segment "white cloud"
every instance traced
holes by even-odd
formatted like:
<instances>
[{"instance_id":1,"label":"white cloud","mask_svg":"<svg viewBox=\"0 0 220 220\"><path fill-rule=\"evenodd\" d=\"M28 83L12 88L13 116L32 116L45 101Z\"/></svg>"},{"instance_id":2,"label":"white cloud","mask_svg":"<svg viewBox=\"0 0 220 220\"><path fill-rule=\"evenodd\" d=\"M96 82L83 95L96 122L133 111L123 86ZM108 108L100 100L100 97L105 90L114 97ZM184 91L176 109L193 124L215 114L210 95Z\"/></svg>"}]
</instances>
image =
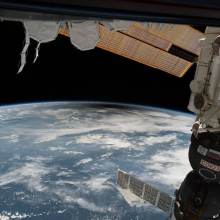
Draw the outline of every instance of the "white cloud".
<instances>
[{"instance_id":1,"label":"white cloud","mask_svg":"<svg viewBox=\"0 0 220 220\"><path fill-rule=\"evenodd\" d=\"M54 151L59 151L67 149L65 148L64 148L61 146L57 147L49 147L49 150Z\"/></svg>"},{"instance_id":2,"label":"white cloud","mask_svg":"<svg viewBox=\"0 0 220 220\"><path fill-rule=\"evenodd\" d=\"M174 149L163 151L158 152L154 155L147 161L145 161L146 165L144 171L138 175L141 178L146 180L155 181L174 189L178 188L184 179L188 172L190 172L192 169L189 163L188 158L188 148L180 149Z\"/></svg>"},{"instance_id":3,"label":"white cloud","mask_svg":"<svg viewBox=\"0 0 220 220\"><path fill-rule=\"evenodd\" d=\"M100 156L102 157L108 157L112 155L114 153L108 153L106 154Z\"/></svg>"},{"instance_id":4,"label":"white cloud","mask_svg":"<svg viewBox=\"0 0 220 220\"><path fill-rule=\"evenodd\" d=\"M103 160L102 163L99 161L96 162L98 163L94 163L91 167L92 170L109 171L112 170L117 170L117 166L116 164L112 162L107 160Z\"/></svg>"},{"instance_id":5,"label":"white cloud","mask_svg":"<svg viewBox=\"0 0 220 220\"><path fill-rule=\"evenodd\" d=\"M66 211L68 209L64 209L64 210L61 211L60 209L57 213L62 213Z\"/></svg>"},{"instance_id":6,"label":"white cloud","mask_svg":"<svg viewBox=\"0 0 220 220\"><path fill-rule=\"evenodd\" d=\"M76 151L64 151L65 154L70 154L74 155L79 154L84 154L84 153Z\"/></svg>"},{"instance_id":7,"label":"white cloud","mask_svg":"<svg viewBox=\"0 0 220 220\"><path fill-rule=\"evenodd\" d=\"M80 160L77 164L76 162L76 166L75 164L74 167L78 166L78 165L87 163L92 161L94 159L91 158L88 158Z\"/></svg>"},{"instance_id":8,"label":"white cloud","mask_svg":"<svg viewBox=\"0 0 220 220\"><path fill-rule=\"evenodd\" d=\"M56 190L55 194L61 197L62 198L66 198L67 196L73 197L77 197L80 195L85 195L90 196L91 194L96 195L99 193L106 192L106 190L112 190L113 188L112 183L108 182L108 179L112 176L104 176L106 175L102 173L102 175L98 176L93 176L89 178L91 179L85 180L86 181L71 179L73 180L62 180L56 181L56 184L61 186L62 187L58 189L60 190ZM70 191L64 186L61 185L66 185L66 184L75 186L77 189L76 191L72 190Z\"/></svg>"},{"instance_id":9,"label":"white cloud","mask_svg":"<svg viewBox=\"0 0 220 220\"><path fill-rule=\"evenodd\" d=\"M81 207L88 210L95 212L105 212L106 210L106 208L98 206L94 203L87 200L83 198L75 198L68 196L67 197L66 195L65 202L72 203L70 204L75 203L76 203Z\"/></svg>"},{"instance_id":10,"label":"white cloud","mask_svg":"<svg viewBox=\"0 0 220 220\"><path fill-rule=\"evenodd\" d=\"M47 188L43 183L43 177L48 174L55 171L55 169L50 167L44 166L44 165L41 158L40 157L38 161L37 157L35 162L26 163L21 165L17 164L17 166L15 167L10 168L6 173L0 175L0 186L2 186L13 183L13 184L17 184L18 183L27 185L28 189L31 190L41 191L45 191Z\"/></svg>"},{"instance_id":11,"label":"white cloud","mask_svg":"<svg viewBox=\"0 0 220 220\"><path fill-rule=\"evenodd\" d=\"M36 135L42 136L38 138L32 143L37 144L50 141L54 140L60 135L54 134L56 133L52 133L50 134L49 132L45 132L44 134L41 132ZM61 134L60 136L62 136Z\"/></svg>"},{"instance_id":12,"label":"white cloud","mask_svg":"<svg viewBox=\"0 0 220 220\"><path fill-rule=\"evenodd\" d=\"M34 143L36 144L50 141L55 140L59 137L67 135L80 134L94 131L98 129L103 129L106 127L102 127L96 128L98 127L85 128L85 126L81 128L76 126L76 127L70 129L66 128L62 128L55 129L57 128L51 129L46 129L39 131L36 129L35 133L33 133L31 132L35 132L34 131L33 129L28 131L25 130L25 132L32 133L30 134L36 136L41 136L35 140ZM83 121L81 121L80 125L82 126Z\"/></svg>"},{"instance_id":13,"label":"white cloud","mask_svg":"<svg viewBox=\"0 0 220 220\"><path fill-rule=\"evenodd\" d=\"M99 134L90 134L88 135L83 135L78 138L77 137L76 143L82 143L86 144L97 143L95 144L100 143L101 139L102 141L103 135Z\"/></svg>"},{"instance_id":14,"label":"white cloud","mask_svg":"<svg viewBox=\"0 0 220 220\"><path fill-rule=\"evenodd\" d=\"M136 149L137 150L141 150L141 148L131 144L130 141L126 140L127 139L122 136L116 137L109 135L103 135L99 134L99 135L94 134L91 134L87 135L81 136L77 139L76 143L85 144L94 144L99 145L101 148L106 149L104 148L111 149L130 148Z\"/></svg>"},{"instance_id":15,"label":"white cloud","mask_svg":"<svg viewBox=\"0 0 220 220\"><path fill-rule=\"evenodd\" d=\"M97 177L99 178L94 178L89 180L89 181L86 182L86 184L91 190L99 193L100 192L108 189L112 189L113 188L109 185L107 185L107 179L108 181L109 177Z\"/></svg>"},{"instance_id":16,"label":"white cloud","mask_svg":"<svg viewBox=\"0 0 220 220\"><path fill-rule=\"evenodd\" d=\"M69 177L73 175L74 174L76 173L70 170L67 171L62 171L57 173L56 176L62 176Z\"/></svg>"},{"instance_id":17,"label":"white cloud","mask_svg":"<svg viewBox=\"0 0 220 220\"><path fill-rule=\"evenodd\" d=\"M20 160L20 155L19 154L15 154L12 158L8 159L11 161L16 160Z\"/></svg>"},{"instance_id":18,"label":"white cloud","mask_svg":"<svg viewBox=\"0 0 220 220\"><path fill-rule=\"evenodd\" d=\"M3 211L1 215L0 213L0 220L4 220L15 219L20 219L27 218L27 217L31 218L31 216L39 216L43 214L37 214L37 215L32 213L30 214L22 213L21 215L19 212L15 212L13 215L11 212Z\"/></svg>"},{"instance_id":19,"label":"white cloud","mask_svg":"<svg viewBox=\"0 0 220 220\"><path fill-rule=\"evenodd\" d=\"M91 191L91 189L89 189L87 184L86 181L75 182L73 181L59 181L56 183L60 185L60 187L54 191L54 194L62 199L63 202L66 203L73 205L73 204L77 204L81 207L87 210L97 212L105 212L107 209L107 207L101 206L96 204L89 199L83 198L84 193L85 194L88 196ZM71 190L66 187L61 185L68 184L73 185L78 188L77 189L76 191L72 189Z\"/></svg>"},{"instance_id":20,"label":"white cloud","mask_svg":"<svg viewBox=\"0 0 220 220\"><path fill-rule=\"evenodd\" d=\"M74 141L70 141L66 142L66 146L67 145L74 143Z\"/></svg>"},{"instance_id":21,"label":"white cloud","mask_svg":"<svg viewBox=\"0 0 220 220\"><path fill-rule=\"evenodd\" d=\"M4 139L9 140L9 142L13 143L17 143L19 141L18 137L20 136L16 134L12 134L12 135L1 137L0 139Z\"/></svg>"},{"instance_id":22,"label":"white cloud","mask_svg":"<svg viewBox=\"0 0 220 220\"><path fill-rule=\"evenodd\" d=\"M79 137L76 141L76 143L81 144L87 144L91 147L91 144L95 144L99 146L104 149L124 149L122 148L134 149L140 151L145 151L146 149L146 145L152 145L160 143L168 143L172 141L181 141L177 140L177 134L171 134L162 136L156 135L148 137L143 136L139 137L138 136L132 137L127 136L123 135L113 135L109 134L105 135L99 134L89 134L87 135L83 135ZM103 157L105 156L109 156L107 155L103 155Z\"/></svg>"},{"instance_id":23,"label":"white cloud","mask_svg":"<svg viewBox=\"0 0 220 220\"><path fill-rule=\"evenodd\" d=\"M40 156L36 157L27 156L26 155L25 160L30 161L32 161L36 163L42 163L52 161L53 158L51 157L44 157Z\"/></svg>"},{"instance_id":24,"label":"white cloud","mask_svg":"<svg viewBox=\"0 0 220 220\"><path fill-rule=\"evenodd\" d=\"M194 118L189 116L184 116L180 115L180 116L169 117L165 116L164 118L160 112L160 116L158 116L158 112L155 112L155 114L148 115L148 114L147 110L146 112L138 112L135 114L130 113L128 114L123 113L119 114L120 112L117 114L111 115L107 117L103 117L102 119L98 120L98 123L104 124L108 124L109 129L107 130L110 130L114 132L124 132L128 133L143 132L147 132L156 133L164 131L176 131L186 133L188 134L191 133L191 127L194 121Z\"/></svg>"},{"instance_id":25,"label":"white cloud","mask_svg":"<svg viewBox=\"0 0 220 220\"><path fill-rule=\"evenodd\" d=\"M108 137L104 139L103 142L104 145L108 145L108 148L118 149L121 148L133 148L135 147L131 145L131 143L125 140L121 139L117 138L119 139L115 138ZM106 146L102 146L102 148L106 148Z\"/></svg>"},{"instance_id":26,"label":"white cloud","mask_svg":"<svg viewBox=\"0 0 220 220\"><path fill-rule=\"evenodd\" d=\"M143 137L137 138L142 141L144 145L146 144L148 145L152 145L160 143L167 143L171 141L176 140L177 136L176 134L168 134L170 135L159 136Z\"/></svg>"},{"instance_id":27,"label":"white cloud","mask_svg":"<svg viewBox=\"0 0 220 220\"><path fill-rule=\"evenodd\" d=\"M16 213L15 215L11 215L11 218L14 219L22 219L27 217L31 217L31 216L24 214L26 213L22 214Z\"/></svg>"},{"instance_id":28,"label":"white cloud","mask_svg":"<svg viewBox=\"0 0 220 220\"><path fill-rule=\"evenodd\" d=\"M9 220L9 217L4 215L1 215L0 213L0 220Z\"/></svg>"},{"instance_id":29,"label":"white cloud","mask_svg":"<svg viewBox=\"0 0 220 220\"><path fill-rule=\"evenodd\" d=\"M56 184L61 185L67 184L74 185L79 185L79 182L70 181L60 180L56 182Z\"/></svg>"}]
</instances>

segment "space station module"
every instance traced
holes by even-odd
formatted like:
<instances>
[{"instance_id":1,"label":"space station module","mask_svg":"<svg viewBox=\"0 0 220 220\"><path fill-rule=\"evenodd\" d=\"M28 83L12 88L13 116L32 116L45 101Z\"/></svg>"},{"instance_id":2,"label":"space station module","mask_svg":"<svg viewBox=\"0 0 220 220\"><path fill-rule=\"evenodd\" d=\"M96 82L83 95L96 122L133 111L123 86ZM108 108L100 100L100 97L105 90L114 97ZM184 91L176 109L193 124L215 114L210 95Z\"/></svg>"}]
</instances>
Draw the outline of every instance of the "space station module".
<instances>
[{"instance_id":1,"label":"space station module","mask_svg":"<svg viewBox=\"0 0 220 220\"><path fill-rule=\"evenodd\" d=\"M220 56L219 52L220 38L220 28L212 27L206 27L204 38L200 39L199 44L201 49L197 64L194 80L190 83L191 95L188 107L189 110L193 112L197 115L197 121L199 125L197 128L196 124L193 128L194 135L197 136L197 133L206 132L220 132Z\"/></svg>"}]
</instances>

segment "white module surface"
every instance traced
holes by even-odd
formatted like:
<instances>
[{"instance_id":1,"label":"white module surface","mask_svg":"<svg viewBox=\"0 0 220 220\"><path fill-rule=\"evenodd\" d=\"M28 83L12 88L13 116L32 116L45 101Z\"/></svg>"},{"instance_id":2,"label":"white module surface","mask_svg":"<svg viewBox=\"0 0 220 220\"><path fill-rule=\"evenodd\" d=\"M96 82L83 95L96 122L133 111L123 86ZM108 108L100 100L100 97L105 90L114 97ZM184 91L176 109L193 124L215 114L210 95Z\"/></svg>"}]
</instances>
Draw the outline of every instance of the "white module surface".
<instances>
[{"instance_id":1,"label":"white module surface","mask_svg":"<svg viewBox=\"0 0 220 220\"><path fill-rule=\"evenodd\" d=\"M110 31L119 31L129 29L131 25L134 22L126 21L119 20L115 20L112 22L102 22L103 25Z\"/></svg>"},{"instance_id":2,"label":"white module surface","mask_svg":"<svg viewBox=\"0 0 220 220\"><path fill-rule=\"evenodd\" d=\"M100 35L98 23L94 21L87 21L83 22L77 22L79 23L70 22L68 23L69 29L69 33L71 42L74 46L83 51L88 50L94 49L100 38Z\"/></svg>"}]
</instances>

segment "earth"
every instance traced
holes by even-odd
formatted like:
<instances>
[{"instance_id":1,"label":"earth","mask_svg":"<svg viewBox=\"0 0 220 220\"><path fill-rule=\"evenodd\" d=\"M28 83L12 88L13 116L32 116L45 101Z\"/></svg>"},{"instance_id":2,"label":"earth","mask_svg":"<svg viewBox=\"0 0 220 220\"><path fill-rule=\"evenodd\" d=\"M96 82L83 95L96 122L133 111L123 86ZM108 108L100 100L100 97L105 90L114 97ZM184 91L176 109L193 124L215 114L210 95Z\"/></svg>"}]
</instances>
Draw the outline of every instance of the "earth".
<instances>
[{"instance_id":1,"label":"earth","mask_svg":"<svg viewBox=\"0 0 220 220\"><path fill-rule=\"evenodd\" d=\"M167 214L117 185L117 167L124 171L173 196L174 192L180 185L186 175L191 169L188 159L188 150L190 142L191 129L195 116L190 114L163 109L141 106L104 103L62 102L54 103L38 103L0 107L0 220L19 219L65 219L94 220L109 219L128 220L132 219L163 220L167 219Z\"/></svg>"}]
</instances>

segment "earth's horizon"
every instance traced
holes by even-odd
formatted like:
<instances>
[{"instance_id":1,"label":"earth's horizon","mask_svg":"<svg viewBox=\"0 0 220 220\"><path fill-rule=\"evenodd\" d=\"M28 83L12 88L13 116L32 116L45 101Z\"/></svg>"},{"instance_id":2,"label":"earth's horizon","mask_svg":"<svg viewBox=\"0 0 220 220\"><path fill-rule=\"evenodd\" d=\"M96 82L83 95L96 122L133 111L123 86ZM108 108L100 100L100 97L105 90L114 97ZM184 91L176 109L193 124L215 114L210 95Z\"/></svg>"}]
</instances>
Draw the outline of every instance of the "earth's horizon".
<instances>
[{"instance_id":1,"label":"earth's horizon","mask_svg":"<svg viewBox=\"0 0 220 220\"><path fill-rule=\"evenodd\" d=\"M176 112L184 114L191 116L196 117L195 114L194 114L190 112L186 112L173 109L166 108L155 106L141 104L127 103L113 102L95 101L74 101L68 100L66 101L55 101L31 102L18 103L12 104L8 104L0 105L0 108L7 107L18 106L25 105L29 105L46 104L60 104L65 103L86 104L103 105L103 104L109 106L131 106L136 107L151 108L160 110L164 110L169 111Z\"/></svg>"},{"instance_id":2,"label":"earth's horizon","mask_svg":"<svg viewBox=\"0 0 220 220\"><path fill-rule=\"evenodd\" d=\"M0 106L0 196L1 200L0 207L0 220L19 219L115 219L132 219L165 220L168 215L116 185L117 173L117 167L173 196L175 189L179 187L185 176L191 169L188 160L188 151L191 129L195 116L187 113L147 106L128 104L105 102L65 101L59 102L26 103Z\"/></svg>"},{"instance_id":3,"label":"earth's horizon","mask_svg":"<svg viewBox=\"0 0 220 220\"><path fill-rule=\"evenodd\" d=\"M67 103L90 104L102 104L119 105L132 106L147 107L159 109L162 109L172 111L179 112L192 115L195 116L194 114L189 112L189 113L176 110L172 109L155 106L140 104L131 103L127 102L125 103L109 101L96 101L78 100L63 100L59 101L44 101L28 102L16 103L10 104L6 104L0 105L0 109L1 107L16 106L24 105L41 104L46 104Z\"/></svg>"}]
</instances>

